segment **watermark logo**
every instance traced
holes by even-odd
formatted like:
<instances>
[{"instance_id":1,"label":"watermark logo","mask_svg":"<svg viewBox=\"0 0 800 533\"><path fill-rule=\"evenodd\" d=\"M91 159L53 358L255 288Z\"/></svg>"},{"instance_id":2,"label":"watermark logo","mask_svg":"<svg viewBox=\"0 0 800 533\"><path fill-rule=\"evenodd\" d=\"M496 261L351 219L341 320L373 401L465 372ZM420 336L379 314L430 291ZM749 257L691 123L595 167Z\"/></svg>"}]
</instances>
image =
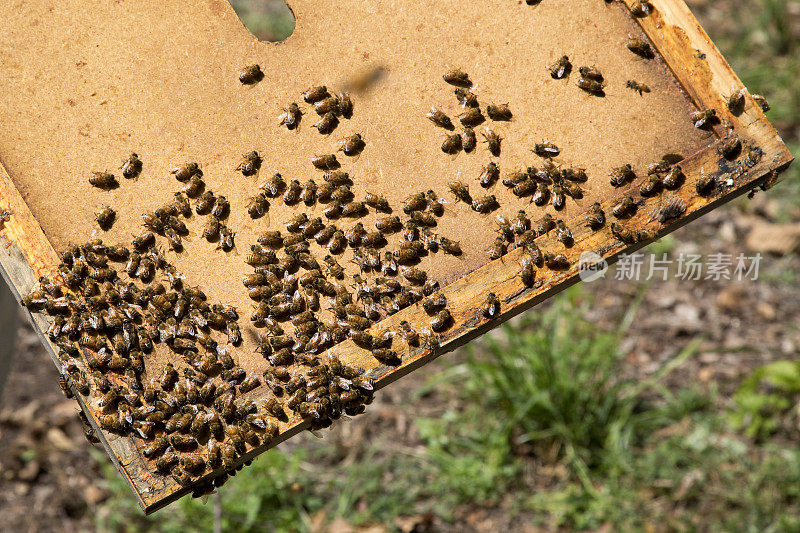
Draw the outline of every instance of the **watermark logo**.
<instances>
[{"instance_id":1,"label":"watermark logo","mask_svg":"<svg viewBox=\"0 0 800 533\"><path fill-rule=\"evenodd\" d=\"M590 282L605 277L609 267L607 261L600 255L595 252L589 251L584 251L580 256L578 263L578 274L581 280L585 282Z\"/></svg>"}]
</instances>

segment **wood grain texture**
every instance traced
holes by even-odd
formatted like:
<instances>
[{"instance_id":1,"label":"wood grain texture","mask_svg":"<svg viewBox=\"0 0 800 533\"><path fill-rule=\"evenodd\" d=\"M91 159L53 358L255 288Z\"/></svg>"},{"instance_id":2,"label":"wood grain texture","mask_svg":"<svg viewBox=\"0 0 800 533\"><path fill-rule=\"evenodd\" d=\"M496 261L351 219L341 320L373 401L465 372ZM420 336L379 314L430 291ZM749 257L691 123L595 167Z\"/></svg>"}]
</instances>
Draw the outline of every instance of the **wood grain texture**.
<instances>
[{"instance_id":1,"label":"wood grain texture","mask_svg":"<svg viewBox=\"0 0 800 533\"><path fill-rule=\"evenodd\" d=\"M200 160L210 188L223 191L239 207L256 185L232 171L242 152L255 148L266 155L264 176L275 170L303 178L311 174L307 155L331 150L336 140L322 138L310 128L311 114L298 135L277 129L275 117L307 87L321 81L342 87L350 76L377 65L389 71L384 83L356 100L356 117L333 135L363 131L371 148L348 168L356 177L356 192L385 191L395 206L410 192L430 187L443 192L454 176L475 177L487 157L446 157L438 149L441 137L423 117L430 105L447 105L453 114L452 89L439 80L447 66L464 66L478 82L477 92L488 101L512 103L517 119L497 129L508 139L501 163L505 170L530 164L532 144L555 136L569 163L588 167L592 176L585 199L558 215L573 229L576 244L567 250L549 234L536 239L541 248L566 254L572 265L567 271L538 270L536 285L526 289L519 278L520 248L491 263L484 252L494 236L485 228L494 222L455 204L443 219L441 230L472 244L463 259L448 258L424 265L443 285L455 322L435 352L422 349L402 352L403 364L395 369L382 366L349 340L330 349L345 361L367 368L380 388L577 282L577 261L583 251L594 251L609 260L644 245L624 246L606 229L593 233L584 227L585 209L598 200L607 212L636 187L614 190L606 184L609 169L629 161L639 168L669 152L683 153L687 183L673 195L686 201L688 211L678 222L662 227L650 214L658 199L645 203L626 225L665 234L772 178L792 157L751 97L739 117L728 112L723 101L741 83L681 0L654 0L655 14L632 22L618 4L586 0L571 3L568 11L554 1L532 8L522 3L496 1L491 8L458 2L393 2L345 0L332 6L317 0L290 2L298 22L292 37L278 45L254 41L224 0L189 2L177 0L111 4L36 0L18 10L0 6L8 31L0 35L3 81L0 85L0 118L6 126L0 140L0 206L14 213L0 233L0 267L18 296L30 290L40 275L53 275L58 260L54 248L96 236L91 214L107 202L118 208L121 220L103 239L125 241L138 225L140 213L162 204L176 187L167 169L186 160ZM100 431L105 448L148 514L191 491L153 472L134 441ZM170 257L191 280L199 280L214 300L241 303L239 280L248 270L241 257L210 253L207 243L189 241L186 254ZM693 108L715 108L746 144L762 149L764 155L752 168L734 164L719 156L721 128L709 133L693 129L687 115ZM543 66L567 51L575 63L600 65L609 81L607 98L597 99L548 76ZM90 170L112 169L133 149L146 161L143 177L109 194L87 189L86 178ZM290 211L277 208L266 222L255 223L239 212L232 215L242 243L250 243L258 232L287 220ZM661 58L647 63L624 49L627 33L644 31ZM424 328L430 318L415 305L380 322L372 331L394 330L401 319ZM259 62L267 75L261 84L243 89L234 72L249 62ZM238 458L243 463L307 427L296 417L281 425L281 437ZM499 318L485 321L478 310L490 290L503 301ZM693 184L712 174L720 184L709 197L697 197ZM647 82L655 91L641 98L623 86L629 76ZM239 357L248 371L259 368L249 342ZM48 319L38 314L30 318L54 355L45 334ZM95 426L96 397L80 404ZM159 354L152 364L166 362L169 354ZM265 391L258 388L248 395L258 399Z\"/></svg>"}]
</instances>

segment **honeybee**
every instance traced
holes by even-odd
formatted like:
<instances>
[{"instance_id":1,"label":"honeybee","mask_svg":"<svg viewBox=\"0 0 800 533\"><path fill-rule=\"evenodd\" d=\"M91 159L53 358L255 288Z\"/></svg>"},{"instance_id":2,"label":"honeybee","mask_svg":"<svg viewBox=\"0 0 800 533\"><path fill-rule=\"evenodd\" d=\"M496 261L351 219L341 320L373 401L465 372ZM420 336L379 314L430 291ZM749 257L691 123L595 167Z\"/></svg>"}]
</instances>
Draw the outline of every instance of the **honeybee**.
<instances>
[{"instance_id":1,"label":"honeybee","mask_svg":"<svg viewBox=\"0 0 800 533\"><path fill-rule=\"evenodd\" d=\"M319 170L334 170L340 168L340 164L336 158L335 154L326 154L313 157L312 162L313 166Z\"/></svg>"},{"instance_id":2,"label":"honeybee","mask_svg":"<svg viewBox=\"0 0 800 533\"><path fill-rule=\"evenodd\" d=\"M554 79L561 79L569 75L572 68L572 65L568 57L569 56L564 55L553 63L547 66L547 68L550 72L551 77Z\"/></svg>"},{"instance_id":3,"label":"honeybee","mask_svg":"<svg viewBox=\"0 0 800 533\"><path fill-rule=\"evenodd\" d=\"M303 113L296 102L289 105L289 106L279 118L280 120L279 125L285 125L287 129L292 130L298 127L301 121Z\"/></svg>"},{"instance_id":4,"label":"honeybee","mask_svg":"<svg viewBox=\"0 0 800 533\"><path fill-rule=\"evenodd\" d=\"M459 134L447 135L441 146L442 151L447 154L456 154L463 149L461 136Z\"/></svg>"},{"instance_id":5,"label":"honeybee","mask_svg":"<svg viewBox=\"0 0 800 533\"><path fill-rule=\"evenodd\" d=\"M696 190L698 194L702 196L706 196L710 194L714 189L716 185L716 176L713 174L706 175L701 171L701 175L700 179L696 182Z\"/></svg>"},{"instance_id":6,"label":"honeybee","mask_svg":"<svg viewBox=\"0 0 800 533\"><path fill-rule=\"evenodd\" d=\"M651 91L648 85L632 80L627 80L626 87L631 89L637 92L641 95L640 96L644 93L650 93Z\"/></svg>"},{"instance_id":7,"label":"honeybee","mask_svg":"<svg viewBox=\"0 0 800 533\"><path fill-rule=\"evenodd\" d=\"M263 79L264 75L259 65L258 64L254 64L245 67L238 71L238 79L242 84L249 85L257 83Z\"/></svg>"},{"instance_id":8,"label":"honeybee","mask_svg":"<svg viewBox=\"0 0 800 533\"><path fill-rule=\"evenodd\" d=\"M496 157L500 156L501 148L501 144L502 138L496 133L492 130L486 127L486 131L482 134L488 146L489 152Z\"/></svg>"},{"instance_id":9,"label":"honeybee","mask_svg":"<svg viewBox=\"0 0 800 533\"><path fill-rule=\"evenodd\" d=\"M367 233L362 223L360 221L351 228L344 234L349 245L354 248L360 246L363 242L363 240Z\"/></svg>"},{"instance_id":10,"label":"honeybee","mask_svg":"<svg viewBox=\"0 0 800 533\"><path fill-rule=\"evenodd\" d=\"M221 195L215 198L214 204L211 210L211 215L216 218L221 220L227 217L230 209L230 205L228 201L225 196Z\"/></svg>"},{"instance_id":11,"label":"honeybee","mask_svg":"<svg viewBox=\"0 0 800 533\"><path fill-rule=\"evenodd\" d=\"M494 318L498 314L500 310L500 302L495 293L489 292L485 301L481 307L481 311L484 317L488 319Z\"/></svg>"},{"instance_id":12,"label":"honeybee","mask_svg":"<svg viewBox=\"0 0 800 533\"><path fill-rule=\"evenodd\" d=\"M340 230L336 230L332 236L330 241L328 244L328 250L333 254L341 254L346 248L348 242L346 237L344 233Z\"/></svg>"},{"instance_id":13,"label":"honeybee","mask_svg":"<svg viewBox=\"0 0 800 533\"><path fill-rule=\"evenodd\" d=\"M404 201L404 206L403 210L406 214L410 214L413 212L422 210L426 207L428 202L424 192L419 192L409 195Z\"/></svg>"},{"instance_id":14,"label":"honeybee","mask_svg":"<svg viewBox=\"0 0 800 533\"><path fill-rule=\"evenodd\" d=\"M425 283L427 279L427 273L417 268L411 267L404 267L401 269L401 273L405 279L414 284L421 285Z\"/></svg>"},{"instance_id":15,"label":"honeybee","mask_svg":"<svg viewBox=\"0 0 800 533\"><path fill-rule=\"evenodd\" d=\"M659 174L650 174L647 179L641 185L639 190L641 195L646 198L654 196L658 194L661 190L663 186L663 180Z\"/></svg>"},{"instance_id":16,"label":"honeybee","mask_svg":"<svg viewBox=\"0 0 800 533\"><path fill-rule=\"evenodd\" d=\"M560 150L554 143L548 142L542 143L536 143L533 152L540 157L547 158L558 156L560 152Z\"/></svg>"},{"instance_id":17,"label":"honeybee","mask_svg":"<svg viewBox=\"0 0 800 533\"><path fill-rule=\"evenodd\" d=\"M93 172L89 179L89 183L95 187L107 190L118 186L118 183L114 175L108 172Z\"/></svg>"},{"instance_id":18,"label":"honeybee","mask_svg":"<svg viewBox=\"0 0 800 533\"><path fill-rule=\"evenodd\" d=\"M303 92L303 97L305 101L310 104L313 104L322 100L330 96L327 87L324 85L312 87Z\"/></svg>"},{"instance_id":19,"label":"honeybee","mask_svg":"<svg viewBox=\"0 0 800 533\"><path fill-rule=\"evenodd\" d=\"M299 181L295 179L290 181L284 192L283 196L283 200L286 205L293 205L297 204L300 200L300 195L302 191L302 187Z\"/></svg>"},{"instance_id":20,"label":"honeybee","mask_svg":"<svg viewBox=\"0 0 800 533\"><path fill-rule=\"evenodd\" d=\"M752 98L761 109L765 113L770 111L771 107L767 100L763 95L757 94L752 94Z\"/></svg>"},{"instance_id":21,"label":"honeybee","mask_svg":"<svg viewBox=\"0 0 800 533\"><path fill-rule=\"evenodd\" d=\"M565 194L564 189L560 184L554 184L552 188L551 204L555 210L560 211L565 207L566 203L566 198Z\"/></svg>"},{"instance_id":22,"label":"honeybee","mask_svg":"<svg viewBox=\"0 0 800 533\"><path fill-rule=\"evenodd\" d=\"M479 108L475 107L469 107L459 116L459 120L464 127L473 127L479 125L485 121L485 119Z\"/></svg>"},{"instance_id":23,"label":"honeybee","mask_svg":"<svg viewBox=\"0 0 800 533\"><path fill-rule=\"evenodd\" d=\"M461 134L463 150L467 153L471 153L475 149L477 145L477 138L473 128L469 127L465 127Z\"/></svg>"},{"instance_id":24,"label":"honeybee","mask_svg":"<svg viewBox=\"0 0 800 533\"><path fill-rule=\"evenodd\" d=\"M450 131L454 130L454 126L450 118L442 111L435 107L431 107L430 111L425 115L430 120L436 125Z\"/></svg>"},{"instance_id":25,"label":"honeybee","mask_svg":"<svg viewBox=\"0 0 800 533\"><path fill-rule=\"evenodd\" d=\"M484 188L489 188L499 179L500 171L498 167L494 162L491 162L484 166L480 175L478 178L480 185Z\"/></svg>"},{"instance_id":26,"label":"honeybee","mask_svg":"<svg viewBox=\"0 0 800 533\"><path fill-rule=\"evenodd\" d=\"M404 320L399 323L399 333L408 346L414 347L419 345L419 335L411 326L407 321Z\"/></svg>"},{"instance_id":27,"label":"honeybee","mask_svg":"<svg viewBox=\"0 0 800 533\"><path fill-rule=\"evenodd\" d=\"M323 116L328 113L332 113L337 116L341 115L340 99L336 96L329 96L313 104L316 111L319 116Z\"/></svg>"},{"instance_id":28,"label":"honeybee","mask_svg":"<svg viewBox=\"0 0 800 533\"><path fill-rule=\"evenodd\" d=\"M101 229L106 230L110 229L114 222L116 215L115 211L109 206L105 206L100 212L96 214L96 220Z\"/></svg>"},{"instance_id":29,"label":"honeybee","mask_svg":"<svg viewBox=\"0 0 800 533\"><path fill-rule=\"evenodd\" d=\"M175 177L178 181L182 182L186 182L194 176L202 176L202 172L196 162L189 162L177 167L170 171Z\"/></svg>"},{"instance_id":30,"label":"honeybee","mask_svg":"<svg viewBox=\"0 0 800 533\"><path fill-rule=\"evenodd\" d=\"M442 293L437 295L428 297L422 303L423 310L428 314L431 315L442 309L447 306L447 301L446 297Z\"/></svg>"},{"instance_id":31,"label":"honeybee","mask_svg":"<svg viewBox=\"0 0 800 533\"><path fill-rule=\"evenodd\" d=\"M572 233L562 220L558 220L556 223L556 231L557 239L567 247L571 247L574 243L574 239Z\"/></svg>"},{"instance_id":32,"label":"honeybee","mask_svg":"<svg viewBox=\"0 0 800 533\"><path fill-rule=\"evenodd\" d=\"M532 195L536 190L538 186L534 180L526 178L521 182L516 185L512 188L512 193L516 196L521 198L523 197Z\"/></svg>"},{"instance_id":33,"label":"honeybee","mask_svg":"<svg viewBox=\"0 0 800 533\"><path fill-rule=\"evenodd\" d=\"M243 155L242 159L235 169L239 171L245 176L250 176L256 174L262 164L262 159L257 151L252 151Z\"/></svg>"},{"instance_id":34,"label":"honeybee","mask_svg":"<svg viewBox=\"0 0 800 533\"><path fill-rule=\"evenodd\" d=\"M411 217L412 221L421 226L433 227L437 225L436 217L433 213L427 212L415 211L411 213Z\"/></svg>"},{"instance_id":35,"label":"honeybee","mask_svg":"<svg viewBox=\"0 0 800 533\"><path fill-rule=\"evenodd\" d=\"M718 120L717 117L716 110L712 108L698 111L691 113L690 118L696 128L702 129L712 124Z\"/></svg>"},{"instance_id":36,"label":"honeybee","mask_svg":"<svg viewBox=\"0 0 800 533\"><path fill-rule=\"evenodd\" d=\"M199 176L195 174L190 177L181 191L184 193L190 198L195 198L200 195L203 191L205 187L205 183Z\"/></svg>"},{"instance_id":37,"label":"honeybee","mask_svg":"<svg viewBox=\"0 0 800 533\"><path fill-rule=\"evenodd\" d=\"M578 69L582 78L594 80L599 82L603 82L604 78L600 70L595 67L582 66Z\"/></svg>"},{"instance_id":38,"label":"honeybee","mask_svg":"<svg viewBox=\"0 0 800 533\"><path fill-rule=\"evenodd\" d=\"M472 83L469 77L469 75L460 69L457 68L448 70L443 76L444 81L452 85L459 87L467 88L472 86Z\"/></svg>"},{"instance_id":39,"label":"honeybee","mask_svg":"<svg viewBox=\"0 0 800 533\"><path fill-rule=\"evenodd\" d=\"M662 224L665 224L671 220L681 217L686 211L687 207L685 201L678 197L673 197L662 207L658 211L655 217L658 222Z\"/></svg>"},{"instance_id":40,"label":"honeybee","mask_svg":"<svg viewBox=\"0 0 800 533\"><path fill-rule=\"evenodd\" d=\"M591 79L580 77L578 83L578 87L590 94L596 96L604 96L604 83Z\"/></svg>"},{"instance_id":41,"label":"honeybee","mask_svg":"<svg viewBox=\"0 0 800 533\"><path fill-rule=\"evenodd\" d=\"M631 12L634 16L639 17L644 17L650 14L653 9L652 4L650 4L648 0L638 0L631 6Z\"/></svg>"},{"instance_id":42,"label":"honeybee","mask_svg":"<svg viewBox=\"0 0 800 533\"><path fill-rule=\"evenodd\" d=\"M630 164L626 164L613 170L610 174L611 179L610 180L611 185L615 187L620 187L631 181L635 180L636 176Z\"/></svg>"},{"instance_id":43,"label":"honeybee","mask_svg":"<svg viewBox=\"0 0 800 533\"><path fill-rule=\"evenodd\" d=\"M236 234L228 226L222 225L220 229L220 238L218 248L225 252L231 251L235 246L234 238Z\"/></svg>"},{"instance_id":44,"label":"honeybee","mask_svg":"<svg viewBox=\"0 0 800 533\"><path fill-rule=\"evenodd\" d=\"M215 217L211 217L207 222L204 227L202 231L202 237L208 241L213 242L220 238L221 222Z\"/></svg>"},{"instance_id":45,"label":"honeybee","mask_svg":"<svg viewBox=\"0 0 800 533\"><path fill-rule=\"evenodd\" d=\"M479 107L477 96L468 89L459 87L455 89L455 95L460 104L464 107Z\"/></svg>"},{"instance_id":46,"label":"honeybee","mask_svg":"<svg viewBox=\"0 0 800 533\"><path fill-rule=\"evenodd\" d=\"M281 173L276 173L258 187L270 198L275 198L281 194L285 188L286 185Z\"/></svg>"},{"instance_id":47,"label":"honeybee","mask_svg":"<svg viewBox=\"0 0 800 533\"><path fill-rule=\"evenodd\" d=\"M344 118L348 119L352 118L354 105L348 93L339 93L338 97L339 103L339 112Z\"/></svg>"},{"instance_id":48,"label":"honeybee","mask_svg":"<svg viewBox=\"0 0 800 533\"><path fill-rule=\"evenodd\" d=\"M332 112L326 112L319 121L314 124L314 127L317 128L320 134L326 135L331 133L335 130L339 123L337 116Z\"/></svg>"},{"instance_id":49,"label":"honeybee","mask_svg":"<svg viewBox=\"0 0 800 533\"><path fill-rule=\"evenodd\" d=\"M342 208L341 215L347 217L355 217L355 218L363 216L367 212L364 202L356 201L352 201L343 205Z\"/></svg>"},{"instance_id":50,"label":"honeybee","mask_svg":"<svg viewBox=\"0 0 800 533\"><path fill-rule=\"evenodd\" d=\"M365 142L359 133L356 133L344 140L341 144L339 150L343 152L348 156L354 156L358 155L362 152L365 147Z\"/></svg>"},{"instance_id":51,"label":"honeybee","mask_svg":"<svg viewBox=\"0 0 800 533\"><path fill-rule=\"evenodd\" d=\"M433 331L438 333L443 331L449 327L452 323L452 317L450 311L447 309L443 309L438 311L434 317L430 321L430 326Z\"/></svg>"},{"instance_id":52,"label":"honeybee","mask_svg":"<svg viewBox=\"0 0 800 533\"><path fill-rule=\"evenodd\" d=\"M512 119L513 115L510 109L508 103L504 104L493 104L487 105L486 111L490 119L496 121L508 121Z\"/></svg>"},{"instance_id":53,"label":"honeybee","mask_svg":"<svg viewBox=\"0 0 800 533\"><path fill-rule=\"evenodd\" d=\"M630 51L646 59L652 59L655 55L650 45L650 44L639 38L629 34L626 46Z\"/></svg>"},{"instance_id":54,"label":"honeybee","mask_svg":"<svg viewBox=\"0 0 800 533\"><path fill-rule=\"evenodd\" d=\"M364 202L369 206L380 212L389 213L391 212L391 208L387 200L381 195L373 193L367 192L364 198Z\"/></svg>"},{"instance_id":55,"label":"honeybee","mask_svg":"<svg viewBox=\"0 0 800 533\"><path fill-rule=\"evenodd\" d=\"M246 203L246 209L251 218L259 218L268 212L270 206L269 201L263 191L258 194L248 199Z\"/></svg>"},{"instance_id":56,"label":"honeybee","mask_svg":"<svg viewBox=\"0 0 800 533\"><path fill-rule=\"evenodd\" d=\"M590 208L587 214L586 221L586 226L595 231L599 230L601 228L605 225L605 213L602 208L601 204L599 202L595 202Z\"/></svg>"},{"instance_id":57,"label":"honeybee","mask_svg":"<svg viewBox=\"0 0 800 533\"><path fill-rule=\"evenodd\" d=\"M456 200L460 200L468 204L472 204L472 199L469 193L467 185L460 181L452 181L447 185L456 198Z\"/></svg>"},{"instance_id":58,"label":"honeybee","mask_svg":"<svg viewBox=\"0 0 800 533\"><path fill-rule=\"evenodd\" d=\"M142 169L142 162L136 153L131 153L124 161L120 168L122 172L123 177L127 179L132 179L138 176Z\"/></svg>"},{"instance_id":59,"label":"honeybee","mask_svg":"<svg viewBox=\"0 0 800 533\"><path fill-rule=\"evenodd\" d=\"M505 241L501 237L497 237L494 242L492 247L489 252L489 256L491 260L495 260L500 258L507 253L507 246Z\"/></svg>"},{"instance_id":60,"label":"honeybee","mask_svg":"<svg viewBox=\"0 0 800 533\"><path fill-rule=\"evenodd\" d=\"M526 256L522 258L520 272L520 277L522 282L526 287L530 287L534 284L535 278L535 271L533 262L530 257Z\"/></svg>"},{"instance_id":61,"label":"honeybee","mask_svg":"<svg viewBox=\"0 0 800 533\"><path fill-rule=\"evenodd\" d=\"M392 233L398 231L402 228L402 224L398 216L388 216L377 219L375 225L376 229L383 233Z\"/></svg>"},{"instance_id":62,"label":"honeybee","mask_svg":"<svg viewBox=\"0 0 800 533\"><path fill-rule=\"evenodd\" d=\"M612 223L610 228L612 235L621 241L625 244L632 244L636 242L636 238L634 233L630 230L620 224Z\"/></svg>"},{"instance_id":63,"label":"honeybee","mask_svg":"<svg viewBox=\"0 0 800 533\"><path fill-rule=\"evenodd\" d=\"M732 135L725 138L719 149L720 154L728 160L734 160L741 152L742 148L742 144L738 136Z\"/></svg>"},{"instance_id":64,"label":"honeybee","mask_svg":"<svg viewBox=\"0 0 800 533\"><path fill-rule=\"evenodd\" d=\"M138 235L133 238L132 244L135 250L142 252L146 250L152 246L155 242L155 237L152 231L145 229Z\"/></svg>"},{"instance_id":65,"label":"honeybee","mask_svg":"<svg viewBox=\"0 0 800 533\"><path fill-rule=\"evenodd\" d=\"M685 180L685 176L680 166L676 165L670 169L666 175L663 180L663 184L665 188L669 190L673 190L677 189L682 185Z\"/></svg>"},{"instance_id":66,"label":"honeybee","mask_svg":"<svg viewBox=\"0 0 800 533\"><path fill-rule=\"evenodd\" d=\"M631 196L627 196L621 201L612 209L612 213L615 217L620 219L629 218L635 214L637 209L637 205Z\"/></svg>"},{"instance_id":67,"label":"honeybee","mask_svg":"<svg viewBox=\"0 0 800 533\"><path fill-rule=\"evenodd\" d=\"M495 195L487 195L482 197L481 197L474 200L471 205L471 208L475 211L482 214L486 214L500 207Z\"/></svg>"},{"instance_id":68,"label":"honeybee","mask_svg":"<svg viewBox=\"0 0 800 533\"><path fill-rule=\"evenodd\" d=\"M545 266L552 270L565 270L569 268L570 264L569 260L562 254L555 254L548 252L544 254L543 258Z\"/></svg>"}]
</instances>

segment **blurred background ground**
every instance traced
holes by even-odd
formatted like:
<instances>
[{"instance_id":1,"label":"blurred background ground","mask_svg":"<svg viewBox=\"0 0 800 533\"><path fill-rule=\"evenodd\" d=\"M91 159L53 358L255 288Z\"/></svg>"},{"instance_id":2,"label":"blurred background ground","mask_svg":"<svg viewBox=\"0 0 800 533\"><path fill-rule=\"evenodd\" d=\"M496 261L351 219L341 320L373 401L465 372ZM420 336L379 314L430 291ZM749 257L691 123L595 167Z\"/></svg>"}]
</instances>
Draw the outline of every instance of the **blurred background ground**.
<instances>
[{"instance_id":1,"label":"blurred background ground","mask_svg":"<svg viewBox=\"0 0 800 533\"><path fill-rule=\"evenodd\" d=\"M682 253L764 253L758 281L683 281L617 282L612 277L585 284L533 310L466 349L447 356L381 392L367 413L324 433L323 440L305 434L260 457L221 489L224 531L458 531L633 530L794 531L800 529L800 407L800 361L797 356L800 339L800 166L794 165L774 189L720 208L650 247L649 252L675 259ZM28 324L21 322L16 362L0 403L0 528L9 531L175 531L212 530L211 503L188 499L144 519L127 488L103 454L84 441L74 403L60 395L56 371ZM795 154L800 126L800 2L781 0L689 0L690 7L751 91L765 94L772 106L769 116ZM234 6L249 29L262 39L279 40L292 32L293 18L281 0L234 0Z\"/></svg>"}]
</instances>

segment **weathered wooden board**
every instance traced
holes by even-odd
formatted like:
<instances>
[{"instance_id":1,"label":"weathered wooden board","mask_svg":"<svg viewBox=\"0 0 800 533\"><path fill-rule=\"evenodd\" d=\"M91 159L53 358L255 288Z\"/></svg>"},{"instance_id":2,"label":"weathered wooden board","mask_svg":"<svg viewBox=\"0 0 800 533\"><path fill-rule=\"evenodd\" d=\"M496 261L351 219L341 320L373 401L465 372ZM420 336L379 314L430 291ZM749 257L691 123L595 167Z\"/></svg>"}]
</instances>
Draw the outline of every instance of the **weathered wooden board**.
<instances>
[{"instance_id":1,"label":"weathered wooden board","mask_svg":"<svg viewBox=\"0 0 800 533\"><path fill-rule=\"evenodd\" d=\"M267 217L251 221L243 207L260 182L277 170L290 179L320 178L309 162L313 155L335 152L341 137L360 132L368 146L358 158L339 156L359 198L369 191L384 194L397 212L409 193L431 189L449 201L435 232L462 242L462 256L430 255L420 265L442 284L455 320L436 351L397 348L404 361L398 368L385 367L348 340L330 349L344 361L366 368L379 388L576 282L579 254L593 250L608 260L645 242L627 245L614 238L607 227L594 233L584 226L586 211L599 201L607 213L626 195L637 197L641 178L621 190L610 187L608 173L627 162L644 176L644 167L668 154L680 154L687 181L671 195L686 201L686 215L665 226L653 219L651 212L665 197L648 199L626 226L665 234L723 203L768 181L791 162L791 156L750 95L741 114L728 111L724 99L743 86L681 0L653 0L654 12L644 18L632 18L625 2L543 0L538 6L505 0L487 2L343 0L333 5L316 0L290 2L298 22L292 36L281 44L260 43L248 34L226 0L116 2L31 0L1 6L0 57L0 208L13 212L1 233L0 266L17 295L27 293L41 275L53 275L59 259L54 251L99 235L108 242L128 242L140 225L140 215L170 201L178 184L168 170L186 161L199 161L208 188L227 196L232 205L229 224L237 233L237 252L224 254L200 238L202 222L190 219L184 252L166 254L191 283L200 285L213 301L251 308L240 279L252 270L243 261L250 243L265 229L281 227L299 209L319 214L320 208L292 208L274 202ZM492 190L502 207L490 215L479 215L447 193L447 184L455 178L469 183L474 196L481 190L475 179L491 158L505 171L541 164L530 148L547 139L561 147L560 163L588 169L583 198L558 211L534 207L497 184ZM440 149L443 133L424 117L433 104L453 117L462 110L441 75L452 66L468 71L482 104L508 102L515 115L510 123L489 123L503 138L501 157L492 158L481 142L474 153L448 157ZM521 248L490 262L487 253L495 237L495 213L511 216L524 208L535 221L548 211L571 227L576 245L566 249L551 232L536 239L540 248L565 254L572 267L563 271L539 269L535 286L525 288L520 277ZM309 86L321 84L344 90L358 77L377 68L384 74L369 90L351 92L356 112L329 136L321 136L311 125L317 118L309 109L297 132L278 127L277 116ZM102 442L148 513L191 491L156 473L138 449L142 442L101 431ZM750 166L720 156L722 124L709 131L693 128L690 112L713 107L748 147L758 147L764 155ZM577 87L577 71L565 80L553 80L544 67L566 53L575 65L596 65L606 76L605 98L588 95ZM141 176L112 191L93 190L86 181L92 170L112 170L133 150L145 162ZM383 320L373 331L393 330L402 319L421 329L430 319L415 305ZM245 343L234 354L246 371L259 373L266 367L245 327ZM281 424L281 437L240 456L240 464L307 427L298 417ZM257 149L265 159L259 176L247 178L235 170L242 153ZM648 38L659 53L652 61L638 57L624 47L629 34ZM243 86L235 77L239 67L258 62L266 75L257 85ZM118 220L110 232L99 231L93 214L108 203L117 209ZM488 322L478 311L490 290L502 300L502 315ZM149 376L174 357L158 349L146 362ZM718 184L709 196L697 196L695 183L714 175ZM96 397L78 398L91 421L96 424ZM624 86L629 78L649 85L651 92L640 96ZM37 330L46 331L49 318L32 315ZM249 395L262 398L269 392L262 386Z\"/></svg>"}]
</instances>

